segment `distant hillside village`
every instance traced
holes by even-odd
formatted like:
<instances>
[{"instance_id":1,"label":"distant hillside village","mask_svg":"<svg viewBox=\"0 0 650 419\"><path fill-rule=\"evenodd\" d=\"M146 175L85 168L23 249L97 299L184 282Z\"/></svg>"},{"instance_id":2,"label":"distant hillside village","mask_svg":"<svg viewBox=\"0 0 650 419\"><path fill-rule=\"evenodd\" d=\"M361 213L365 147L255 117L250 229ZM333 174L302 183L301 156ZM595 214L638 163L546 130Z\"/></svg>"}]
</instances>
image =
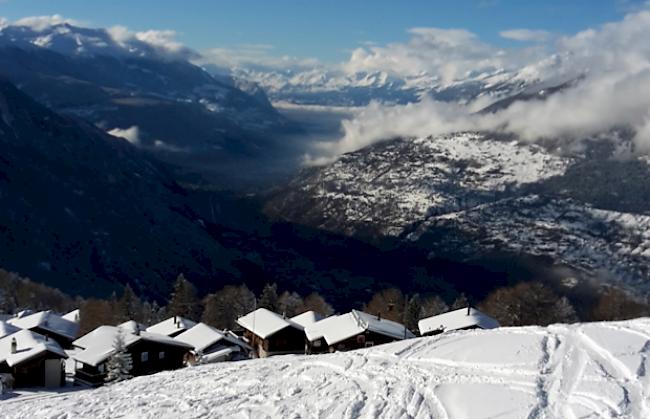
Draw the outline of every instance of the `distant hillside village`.
<instances>
[{"instance_id":1,"label":"distant hillside village","mask_svg":"<svg viewBox=\"0 0 650 419\"><path fill-rule=\"evenodd\" d=\"M400 340L470 329L492 329L502 326L572 322L581 320L569 300L556 294L549 288L538 283L521 283L511 287L497 289L475 308L462 293L449 305L437 295L403 295L397 288L379 291L362 307L338 314L319 294L303 296L287 291L279 293L275 284L267 284L257 296L244 285L226 287L201 299L193 285L182 275L178 276L166 307L141 301L128 285L119 297L115 296L108 300L71 298L58 291L0 270L0 382L4 390L36 387L55 388L65 386L93 387L138 376L200 364L258 358L287 354L317 354L360 349ZM592 315L595 321L637 317L649 314L647 306L632 301L621 291L611 289L603 293L595 304ZM51 307L43 307L49 300Z\"/></svg>"}]
</instances>

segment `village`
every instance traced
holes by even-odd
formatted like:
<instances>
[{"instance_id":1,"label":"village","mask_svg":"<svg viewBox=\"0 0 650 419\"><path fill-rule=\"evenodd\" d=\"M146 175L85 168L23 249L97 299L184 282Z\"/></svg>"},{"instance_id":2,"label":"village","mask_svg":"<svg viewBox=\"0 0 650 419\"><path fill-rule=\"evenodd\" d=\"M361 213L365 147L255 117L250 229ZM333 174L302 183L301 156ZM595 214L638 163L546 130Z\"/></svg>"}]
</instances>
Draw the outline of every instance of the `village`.
<instances>
[{"instance_id":1,"label":"village","mask_svg":"<svg viewBox=\"0 0 650 419\"><path fill-rule=\"evenodd\" d=\"M21 389L50 391L91 388L137 376L147 375L207 363L244 360L290 354L319 354L360 349L411 338L434 335L458 330L499 328L497 320L469 306L419 320L418 330L412 331L401 323L382 317L382 313L373 314L357 310L325 317L313 311L306 311L291 318L264 308L258 308L237 319L238 331L223 330L179 316L173 316L149 326L130 320L115 326L103 325L79 337L80 310L76 310L63 314L47 311L33 312L26 310L0 320L0 388L7 396Z\"/></svg>"}]
</instances>

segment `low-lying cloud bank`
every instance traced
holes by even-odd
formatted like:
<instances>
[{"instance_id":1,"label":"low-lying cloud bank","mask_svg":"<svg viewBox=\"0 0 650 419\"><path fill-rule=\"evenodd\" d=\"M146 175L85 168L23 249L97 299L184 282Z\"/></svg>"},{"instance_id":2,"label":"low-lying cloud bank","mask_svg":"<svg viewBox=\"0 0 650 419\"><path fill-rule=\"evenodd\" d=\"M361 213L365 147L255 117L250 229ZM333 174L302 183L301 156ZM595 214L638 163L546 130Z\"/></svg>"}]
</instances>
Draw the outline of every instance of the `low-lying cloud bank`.
<instances>
[{"instance_id":1,"label":"low-lying cloud bank","mask_svg":"<svg viewBox=\"0 0 650 419\"><path fill-rule=\"evenodd\" d=\"M320 144L318 153L306 157L306 164L325 163L344 153L356 150L381 140L397 137L415 137L469 130L491 130L517 134L523 141L534 141L547 138L578 139L617 127L629 127L635 130L634 144L635 152L650 153L650 42L650 10L643 10L626 16L622 21L608 24L596 29L590 29L571 36L557 38L549 55L527 65L523 70L544 76L541 80L564 81L581 79L574 85L540 100L516 102L504 110L491 114L476 114L476 103L463 105L436 102L425 98L419 103L400 106L384 106L374 102L352 119L343 122L344 135L339 141ZM476 42L470 37L468 42Z\"/></svg>"}]
</instances>

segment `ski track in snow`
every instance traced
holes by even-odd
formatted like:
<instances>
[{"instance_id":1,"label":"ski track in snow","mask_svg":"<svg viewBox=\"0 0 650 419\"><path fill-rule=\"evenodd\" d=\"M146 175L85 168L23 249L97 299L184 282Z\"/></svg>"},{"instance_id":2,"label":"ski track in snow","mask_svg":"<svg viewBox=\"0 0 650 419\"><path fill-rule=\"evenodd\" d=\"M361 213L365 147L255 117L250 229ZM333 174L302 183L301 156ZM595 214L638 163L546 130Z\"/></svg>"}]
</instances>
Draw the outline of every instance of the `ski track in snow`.
<instances>
[{"instance_id":1,"label":"ski track in snow","mask_svg":"<svg viewBox=\"0 0 650 419\"><path fill-rule=\"evenodd\" d=\"M649 418L650 414L648 403L650 379L646 373L650 346L650 318L623 322L517 328L449 333L437 337L414 339L353 352L308 356L283 356L267 359L209 365L162 373L99 389L0 401L0 418L201 418L208 417L275 418L369 418L378 417L401 418Z\"/></svg>"}]
</instances>

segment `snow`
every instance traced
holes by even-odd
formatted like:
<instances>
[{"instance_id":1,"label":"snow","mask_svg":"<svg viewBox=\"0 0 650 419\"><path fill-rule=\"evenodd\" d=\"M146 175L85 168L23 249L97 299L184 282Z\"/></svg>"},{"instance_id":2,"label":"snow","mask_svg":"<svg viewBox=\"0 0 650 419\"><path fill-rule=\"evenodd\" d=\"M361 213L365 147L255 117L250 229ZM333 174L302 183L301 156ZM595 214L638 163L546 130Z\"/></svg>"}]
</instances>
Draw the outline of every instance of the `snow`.
<instances>
[{"instance_id":1,"label":"snow","mask_svg":"<svg viewBox=\"0 0 650 419\"><path fill-rule=\"evenodd\" d=\"M203 352L211 346L221 341L225 341L222 343L229 343L241 348L252 349L250 346L238 338L225 331L221 331L203 323L199 323L188 330L180 334L174 338L177 341L185 343L192 346L195 352Z\"/></svg>"},{"instance_id":2,"label":"snow","mask_svg":"<svg viewBox=\"0 0 650 419\"><path fill-rule=\"evenodd\" d=\"M43 329L71 339L75 338L79 329L79 324L64 318L50 311L43 311L20 317L13 318L7 321L9 323L19 328L27 330L37 328Z\"/></svg>"},{"instance_id":3,"label":"snow","mask_svg":"<svg viewBox=\"0 0 650 419\"><path fill-rule=\"evenodd\" d=\"M0 364L6 362L9 367L15 366L48 352L59 356L62 358L67 358L65 351L54 340L48 339L46 337L28 330L22 330L0 339ZM15 339L17 345L15 353L11 353L12 341Z\"/></svg>"},{"instance_id":4,"label":"snow","mask_svg":"<svg viewBox=\"0 0 650 419\"><path fill-rule=\"evenodd\" d=\"M20 330L22 330L10 324L5 321L0 321L0 338L10 335Z\"/></svg>"},{"instance_id":5,"label":"snow","mask_svg":"<svg viewBox=\"0 0 650 419\"><path fill-rule=\"evenodd\" d=\"M289 194L276 198L279 216L293 221L302 222L347 235L364 234L370 227L382 236L400 236L432 214L445 214L498 200L501 195L564 173L572 161L568 158L554 155L538 145L505 141L492 134L484 133L462 132L432 137L400 139L379 143L355 152L343 155L339 160L318 170L307 171L292 181Z\"/></svg>"},{"instance_id":6,"label":"snow","mask_svg":"<svg viewBox=\"0 0 650 419\"><path fill-rule=\"evenodd\" d=\"M404 325L366 313L355 310L350 311L352 312L343 315L335 316L322 320L306 327L305 332L309 340L313 341L322 337L324 338L328 345L332 345L362 333L366 331L370 331L397 339L411 338L415 336L406 329Z\"/></svg>"},{"instance_id":7,"label":"snow","mask_svg":"<svg viewBox=\"0 0 650 419\"><path fill-rule=\"evenodd\" d=\"M491 329L499 327L499 323L494 319L474 308L470 308L469 314L467 308L463 308L423 319L418 322L419 333L423 335L436 331L449 331L463 329L471 327L478 327L484 329Z\"/></svg>"},{"instance_id":8,"label":"snow","mask_svg":"<svg viewBox=\"0 0 650 419\"><path fill-rule=\"evenodd\" d=\"M64 319L75 323L79 323L80 319L80 311L79 309L75 309L66 314L61 317Z\"/></svg>"},{"instance_id":9,"label":"snow","mask_svg":"<svg viewBox=\"0 0 650 419\"><path fill-rule=\"evenodd\" d=\"M5 418L39 417L96 418L123 417L132 418L299 417L364 418L387 417L438 418L573 418L578 417L623 418L650 418L650 378L646 375L650 336L650 318L623 322L601 323L451 332L432 337L411 339L357 351L307 356L291 355L231 363L211 364L156 374L97 389L44 397L16 398L0 401L0 411Z\"/></svg>"},{"instance_id":10,"label":"snow","mask_svg":"<svg viewBox=\"0 0 650 419\"><path fill-rule=\"evenodd\" d=\"M124 335L124 339L125 347L128 347L134 343L143 340L156 342L174 346L180 346L188 349L192 349L191 345L174 339L164 335L150 332L139 332L136 335L136 329L128 327L138 323L132 322L126 322L118 326L101 326L84 336L73 342L74 347L84 349L78 352L73 355L74 359L78 361L89 365L96 366L108 359L115 351L114 345L117 334L121 331Z\"/></svg>"},{"instance_id":11,"label":"snow","mask_svg":"<svg viewBox=\"0 0 650 419\"><path fill-rule=\"evenodd\" d=\"M263 308L260 308L238 319L237 323L244 328L250 331L256 335L264 339L288 327L294 327L303 331L303 326L267 309Z\"/></svg>"},{"instance_id":12,"label":"snow","mask_svg":"<svg viewBox=\"0 0 650 419\"><path fill-rule=\"evenodd\" d=\"M184 318L180 316L174 316L147 328L146 329L147 332L157 333L165 335L170 336L181 331L185 331L195 326L197 323L191 320Z\"/></svg>"},{"instance_id":13,"label":"snow","mask_svg":"<svg viewBox=\"0 0 650 419\"><path fill-rule=\"evenodd\" d=\"M292 321L302 326L302 327L306 327L311 324L313 324L323 319L323 316L313 311L307 311L291 318Z\"/></svg>"},{"instance_id":14,"label":"snow","mask_svg":"<svg viewBox=\"0 0 650 419\"><path fill-rule=\"evenodd\" d=\"M222 347L218 350L202 355L200 362L203 363L215 362L219 362L227 360L230 355L237 352L240 352L241 348L238 346L233 346L229 347Z\"/></svg>"}]
</instances>

